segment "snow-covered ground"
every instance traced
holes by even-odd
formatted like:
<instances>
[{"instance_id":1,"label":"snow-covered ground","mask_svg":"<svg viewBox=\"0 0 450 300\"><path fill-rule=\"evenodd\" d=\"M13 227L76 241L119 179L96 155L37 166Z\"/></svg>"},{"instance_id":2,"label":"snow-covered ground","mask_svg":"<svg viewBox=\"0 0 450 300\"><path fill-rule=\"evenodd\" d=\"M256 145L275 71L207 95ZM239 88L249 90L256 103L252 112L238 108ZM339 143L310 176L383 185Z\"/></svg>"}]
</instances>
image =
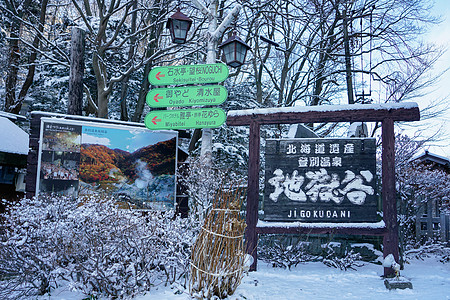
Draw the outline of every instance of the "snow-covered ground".
<instances>
[{"instance_id":1,"label":"snow-covered ground","mask_svg":"<svg viewBox=\"0 0 450 300\"><path fill-rule=\"evenodd\" d=\"M450 299L450 263L442 263L433 258L427 258L423 260L412 260L400 274L412 282L414 289L398 290L387 290L381 277L383 270L382 266L373 264L367 264L355 270L342 271L334 268L330 268L319 262L303 264L289 270L285 269L273 268L263 262L259 261L257 272L251 272L243 278L242 283L233 296L228 297L229 300L241 300L246 299L250 300L263 299L271 300L300 299L328 300L333 299L362 299L369 300L373 299L424 300L428 299L433 300ZM176 293L177 290L169 287L160 286L145 295L138 296L136 300L179 300L190 299L186 293ZM45 299L82 299L83 295L72 293L63 289L53 293L51 297L45 297Z\"/></svg>"}]
</instances>

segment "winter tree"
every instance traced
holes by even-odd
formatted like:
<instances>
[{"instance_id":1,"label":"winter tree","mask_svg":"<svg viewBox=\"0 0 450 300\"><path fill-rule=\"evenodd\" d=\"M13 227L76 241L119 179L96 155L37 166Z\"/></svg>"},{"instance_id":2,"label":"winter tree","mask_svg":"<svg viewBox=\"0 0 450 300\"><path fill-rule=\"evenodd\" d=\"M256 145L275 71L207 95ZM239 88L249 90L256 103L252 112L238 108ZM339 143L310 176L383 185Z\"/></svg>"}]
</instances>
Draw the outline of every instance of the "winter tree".
<instances>
[{"instance_id":1,"label":"winter tree","mask_svg":"<svg viewBox=\"0 0 450 300\"><path fill-rule=\"evenodd\" d=\"M409 247L414 246L416 242L415 227L417 212L429 201L438 201L440 210L445 211L449 211L450 179L450 174L438 169L434 169L429 166L417 163L413 158L423 151L426 140L416 140L404 135L396 135L395 155L396 159L395 163L396 173L396 187L398 195L398 213L400 233L400 244L401 252L404 253Z\"/></svg>"}]
</instances>

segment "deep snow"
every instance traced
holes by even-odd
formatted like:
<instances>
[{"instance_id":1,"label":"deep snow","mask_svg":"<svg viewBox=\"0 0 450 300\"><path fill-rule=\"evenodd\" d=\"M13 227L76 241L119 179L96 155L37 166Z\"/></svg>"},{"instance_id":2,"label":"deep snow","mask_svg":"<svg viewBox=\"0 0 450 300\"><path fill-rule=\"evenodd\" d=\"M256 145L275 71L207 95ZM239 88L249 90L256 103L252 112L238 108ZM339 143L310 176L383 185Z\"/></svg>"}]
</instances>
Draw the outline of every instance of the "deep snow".
<instances>
[{"instance_id":1,"label":"deep snow","mask_svg":"<svg viewBox=\"0 0 450 300\"><path fill-rule=\"evenodd\" d=\"M328 267L319 262L302 264L290 270L286 269L273 268L262 261L258 261L258 271L250 273L243 278L242 283L234 294L227 299L231 300L238 299L258 300L311 299L317 300L346 299L356 299L377 300L381 299L410 300L421 300L430 299L435 300L450 299L450 263L441 263L435 258L427 258L423 260L413 260L405 266L405 270L401 271L401 275L412 281L413 289L390 291L386 289L382 278L383 266L368 263L354 270L343 271ZM145 295L137 296L135 300L179 300L190 299L187 293L176 294L177 289L163 286L158 286ZM46 296L41 299L82 299L83 295L72 293L63 288L54 292L51 297Z\"/></svg>"}]
</instances>

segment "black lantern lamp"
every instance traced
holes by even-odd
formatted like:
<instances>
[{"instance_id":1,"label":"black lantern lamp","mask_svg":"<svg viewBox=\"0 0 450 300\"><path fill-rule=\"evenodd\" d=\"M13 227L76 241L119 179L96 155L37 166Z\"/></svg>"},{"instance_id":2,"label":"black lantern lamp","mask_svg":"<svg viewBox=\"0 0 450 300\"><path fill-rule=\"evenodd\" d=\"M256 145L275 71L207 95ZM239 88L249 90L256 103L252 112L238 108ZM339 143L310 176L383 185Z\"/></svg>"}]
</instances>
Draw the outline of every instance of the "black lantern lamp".
<instances>
[{"instance_id":1,"label":"black lantern lamp","mask_svg":"<svg viewBox=\"0 0 450 300\"><path fill-rule=\"evenodd\" d=\"M244 64L247 52L251 47L249 46L236 35L236 32L232 32L234 33L224 42L218 47L222 50L225 57L226 64L232 67L238 67Z\"/></svg>"},{"instance_id":2,"label":"black lantern lamp","mask_svg":"<svg viewBox=\"0 0 450 300\"><path fill-rule=\"evenodd\" d=\"M192 22L192 20L181 12L179 8L178 8L176 13L173 14L168 20L166 26L169 29L170 33L173 43L182 44L186 42L187 34L191 26Z\"/></svg>"}]
</instances>

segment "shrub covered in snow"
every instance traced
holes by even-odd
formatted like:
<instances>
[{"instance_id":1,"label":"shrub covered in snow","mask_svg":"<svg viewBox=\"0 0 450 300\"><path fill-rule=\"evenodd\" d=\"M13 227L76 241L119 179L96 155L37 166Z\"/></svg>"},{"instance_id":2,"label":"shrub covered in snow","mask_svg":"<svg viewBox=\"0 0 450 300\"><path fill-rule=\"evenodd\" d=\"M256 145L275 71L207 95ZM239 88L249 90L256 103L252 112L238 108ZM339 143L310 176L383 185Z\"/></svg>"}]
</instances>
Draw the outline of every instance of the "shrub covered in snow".
<instances>
[{"instance_id":1,"label":"shrub covered in snow","mask_svg":"<svg viewBox=\"0 0 450 300\"><path fill-rule=\"evenodd\" d=\"M100 295L108 297L128 297L147 290L157 284L179 282L185 286L184 276L187 272L191 246L196 226L191 219L170 220L171 213L146 213L121 209L117 208L113 199L102 199L98 195L76 202L60 197L24 199L11 207L4 216L4 221L1 225L0 262L0 298L18 298L49 293L61 283L67 284L74 290L80 291L87 295Z\"/></svg>"},{"instance_id":2,"label":"shrub covered in snow","mask_svg":"<svg viewBox=\"0 0 450 300\"><path fill-rule=\"evenodd\" d=\"M244 251L244 232L246 225L241 213L240 208L242 204L242 189L233 187L237 186L229 183L228 188L221 187L214 200L213 209L209 211L200 232L193 246L191 261L191 267L190 290L191 296L197 299L224 299L234 293L236 289L240 284L245 270L248 270L249 265L249 261Z\"/></svg>"},{"instance_id":3,"label":"shrub covered in snow","mask_svg":"<svg viewBox=\"0 0 450 300\"><path fill-rule=\"evenodd\" d=\"M309 243L304 241L299 240L296 242L281 240L274 240L270 243L262 244L260 248L258 249L260 258L274 267L288 268L289 269L293 266L297 266L298 264L310 261L315 261L319 260L319 256L313 255L308 249Z\"/></svg>"},{"instance_id":4,"label":"shrub covered in snow","mask_svg":"<svg viewBox=\"0 0 450 300\"><path fill-rule=\"evenodd\" d=\"M435 257L439 259L443 263L450 263L450 245L448 244L429 241L429 242L419 247L410 249L405 252L405 254L407 261L413 259L419 259L423 260L425 258L431 257Z\"/></svg>"},{"instance_id":5,"label":"shrub covered in snow","mask_svg":"<svg viewBox=\"0 0 450 300\"><path fill-rule=\"evenodd\" d=\"M353 251L353 249L349 250L345 249L344 255L337 255L330 243L327 243L324 248L324 253L322 262L327 266L336 268L342 270L346 270L351 269L355 270L355 267L359 267L363 266L362 259L361 255L358 253Z\"/></svg>"},{"instance_id":6,"label":"shrub covered in snow","mask_svg":"<svg viewBox=\"0 0 450 300\"><path fill-rule=\"evenodd\" d=\"M362 266L363 256L354 250L352 245L344 246L341 243L328 241L327 243L321 245L321 250L317 251L314 244L319 241L316 237L312 242L299 239L295 242L291 239L274 240L270 243L263 243L259 249L259 254L260 258L270 264L274 267L278 267L291 269L291 267L302 263L314 261L321 261L327 266L337 268L342 270L353 269Z\"/></svg>"},{"instance_id":7,"label":"shrub covered in snow","mask_svg":"<svg viewBox=\"0 0 450 300\"><path fill-rule=\"evenodd\" d=\"M224 181L228 178L233 178L232 172L227 172L224 170L216 168L211 165L203 163L200 158L191 158L188 162L179 168L179 181L186 189L186 191L189 196L189 207L192 214L199 217L201 224L205 218L206 215L211 208L216 195L220 188L224 185Z\"/></svg>"}]
</instances>

